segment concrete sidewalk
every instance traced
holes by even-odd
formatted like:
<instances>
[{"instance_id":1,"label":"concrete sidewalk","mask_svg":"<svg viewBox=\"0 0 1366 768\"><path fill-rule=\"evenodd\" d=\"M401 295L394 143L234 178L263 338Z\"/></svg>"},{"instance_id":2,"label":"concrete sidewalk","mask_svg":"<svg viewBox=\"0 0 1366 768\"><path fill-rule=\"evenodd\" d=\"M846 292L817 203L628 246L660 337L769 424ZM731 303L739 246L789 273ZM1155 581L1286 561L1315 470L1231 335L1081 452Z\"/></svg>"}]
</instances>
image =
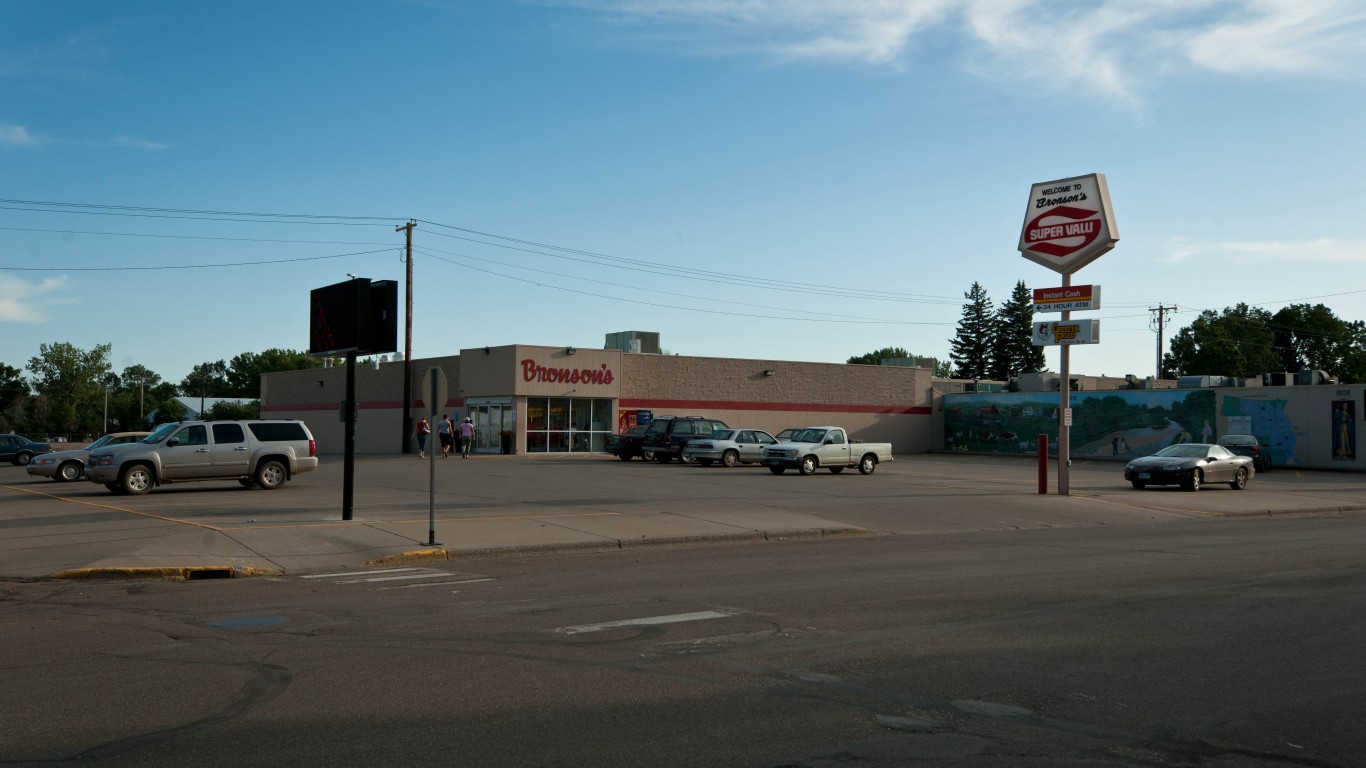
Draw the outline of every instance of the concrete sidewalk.
<instances>
[{"instance_id":1,"label":"concrete sidewalk","mask_svg":"<svg viewBox=\"0 0 1366 768\"><path fill-rule=\"evenodd\" d=\"M1283 469L1257 476L1246 492L1217 487L1190 494L1174 489L1131 490L1123 484L1118 465L1099 463L1073 466L1070 496L1038 495L1033 462L1003 457L935 455L904 458L881 466L872 477L855 473L775 476L760 467L714 468L634 462L591 456L482 456L436 460L435 466L414 457L358 457L353 520L341 520L341 458L327 457L319 471L299 476L278 491L247 490L231 482L168 485L142 497L117 496L90 482L59 484L3 468L0 475L0 576L207 578L258 573L301 573L402 561L723 542L768 542L815 537L901 535L1082 526L1169 523L1213 516L1358 513L1366 509L1366 478L1356 473L1304 473ZM435 469L435 493L427 484ZM434 496L435 521L428 520Z\"/></svg>"}]
</instances>

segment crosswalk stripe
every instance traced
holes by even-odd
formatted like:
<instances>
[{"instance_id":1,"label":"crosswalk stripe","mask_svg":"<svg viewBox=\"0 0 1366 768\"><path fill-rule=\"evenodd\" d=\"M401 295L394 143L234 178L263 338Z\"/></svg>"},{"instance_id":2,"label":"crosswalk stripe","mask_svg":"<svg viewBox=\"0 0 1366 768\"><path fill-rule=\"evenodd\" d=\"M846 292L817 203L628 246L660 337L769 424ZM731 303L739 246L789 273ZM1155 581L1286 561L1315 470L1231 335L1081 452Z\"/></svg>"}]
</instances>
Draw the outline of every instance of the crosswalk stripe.
<instances>
[{"instance_id":1,"label":"crosswalk stripe","mask_svg":"<svg viewBox=\"0 0 1366 768\"><path fill-rule=\"evenodd\" d=\"M450 573L440 572L418 573L412 573L395 576L391 576L350 580L334 582L338 584L346 584L380 582L403 580L439 578L446 578L450 576Z\"/></svg>"},{"instance_id":2,"label":"crosswalk stripe","mask_svg":"<svg viewBox=\"0 0 1366 768\"><path fill-rule=\"evenodd\" d=\"M493 581L493 578L479 578L448 582L430 583L411 584L389 587L379 587L378 590L389 590L419 588L449 586L466 584L482 582Z\"/></svg>"},{"instance_id":3,"label":"crosswalk stripe","mask_svg":"<svg viewBox=\"0 0 1366 768\"><path fill-rule=\"evenodd\" d=\"M333 578L351 576L359 576L383 573L393 573L418 570L416 567L401 567L388 569L344 572L304 575L300 577L306 579Z\"/></svg>"},{"instance_id":4,"label":"crosswalk stripe","mask_svg":"<svg viewBox=\"0 0 1366 768\"><path fill-rule=\"evenodd\" d=\"M593 624L557 628L556 633L569 634L575 634L597 632L606 629L627 626L640 626L678 623L727 617L735 614L735 612L707 611L623 620Z\"/></svg>"}]
</instances>

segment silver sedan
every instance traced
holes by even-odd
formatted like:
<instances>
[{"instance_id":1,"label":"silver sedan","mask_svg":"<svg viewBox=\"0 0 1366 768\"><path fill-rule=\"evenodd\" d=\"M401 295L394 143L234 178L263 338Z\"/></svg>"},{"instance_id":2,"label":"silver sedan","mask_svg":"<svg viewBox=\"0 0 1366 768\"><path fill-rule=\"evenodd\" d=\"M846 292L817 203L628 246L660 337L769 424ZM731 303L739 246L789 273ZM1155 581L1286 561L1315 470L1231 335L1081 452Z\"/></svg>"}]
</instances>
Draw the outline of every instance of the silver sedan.
<instances>
[{"instance_id":1,"label":"silver sedan","mask_svg":"<svg viewBox=\"0 0 1366 768\"><path fill-rule=\"evenodd\" d=\"M758 462L762 456L764 447L778 442L775 438L762 430L750 429L724 429L714 431L709 437L691 440L685 447L683 453L685 458L694 459L703 467L711 466L713 462L718 462L727 467Z\"/></svg>"},{"instance_id":2,"label":"silver sedan","mask_svg":"<svg viewBox=\"0 0 1366 768\"><path fill-rule=\"evenodd\" d=\"M30 475L49 477L58 482L79 480L84 474L90 451L98 447L117 445L139 441L151 433L144 432L122 432L105 435L84 448L55 452L36 456L28 466L27 471Z\"/></svg>"}]
</instances>

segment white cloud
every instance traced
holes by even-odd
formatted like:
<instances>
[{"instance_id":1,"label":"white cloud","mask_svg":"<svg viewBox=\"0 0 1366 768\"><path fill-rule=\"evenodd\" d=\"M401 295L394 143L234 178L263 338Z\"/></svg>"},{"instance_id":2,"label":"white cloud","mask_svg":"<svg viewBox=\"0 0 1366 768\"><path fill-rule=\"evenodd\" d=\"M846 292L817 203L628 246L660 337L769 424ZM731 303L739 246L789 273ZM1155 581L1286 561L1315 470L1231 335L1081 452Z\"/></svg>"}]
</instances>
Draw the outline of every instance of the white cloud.
<instances>
[{"instance_id":1,"label":"white cloud","mask_svg":"<svg viewBox=\"0 0 1366 768\"><path fill-rule=\"evenodd\" d=\"M954 36L969 47L966 66L990 79L1045 81L1052 88L1081 87L1122 102L1134 101L1142 85L1159 74L1194 68L1235 76L1359 74L1366 61L1366 7L1358 0L542 0L585 10L635 33L643 29L688 51L713 53L719 50L780 58L852 62L900 68L913 61L912 49L918 40Z\"/></svg>"},{"instance_id":2,"label":"white cloud","mask_svg":"<svg viewBox=\"0 0 1366 768\"><path fill-rule=\"evenodd\" d=\"M0 145L13 145L22 146L37 144L37 139L31 135L25 127L20 125L0 124Z\"/></svg>"},{"instance_id":3,"label":"white cloud","mask_svg":"<svg viewBox=\"0 0 1366 768\"><path fill-rule=\"evenodd\" d=\"M62 288L68 280L64 277L47 278L35 283L5 274L0 274L0 322L10 322L32 324L41 323L48 319L45 308L52 305L70 303L67 299L51 295Z\"/></svg>"},{"instance_id":4,"label":"white cloud","mask_svg":"<svg viewBox=\"0 0 1366 768\"><path fill-rule=\"evenodd\" d=\"M1161 249L1167 261L1181 261L1204 256L1236 255L1245 260L1264 260L1279 264L1312 262L1366 265L1366 242L1344 242L1335 238L1326 237L1296 242L1273 241L1257 242L1198 242L1183 238L1171 239Z\"/></svg>"}]
</instances>

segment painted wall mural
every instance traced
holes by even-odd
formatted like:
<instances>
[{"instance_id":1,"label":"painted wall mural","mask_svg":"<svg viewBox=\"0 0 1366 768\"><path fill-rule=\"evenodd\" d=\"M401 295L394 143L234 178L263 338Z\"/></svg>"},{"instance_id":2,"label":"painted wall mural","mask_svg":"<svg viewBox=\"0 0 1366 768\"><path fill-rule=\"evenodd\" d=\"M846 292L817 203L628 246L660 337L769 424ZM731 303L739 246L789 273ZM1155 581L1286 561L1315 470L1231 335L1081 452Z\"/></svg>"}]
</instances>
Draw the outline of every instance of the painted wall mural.
<instances>
[{"instance_id":1,"label":"painted wall mural","mask_svg":"<svg viewBox=\"0 0 1366 768\"><path fill-rule=\"evenodd\" d=\"M1216 399L1213 390L1126 390L1070 393L1073 420L1070 435L1070 455L1077 458L1132 458L1151 454L1171 444L1217 440ZM945 444L948 450L1028 454L1037 452L1038 435L1047 434L1050 453L1057 453L1058 394L1046 393L996 393L944 395Z\"/></svg>"}]
</instances>

